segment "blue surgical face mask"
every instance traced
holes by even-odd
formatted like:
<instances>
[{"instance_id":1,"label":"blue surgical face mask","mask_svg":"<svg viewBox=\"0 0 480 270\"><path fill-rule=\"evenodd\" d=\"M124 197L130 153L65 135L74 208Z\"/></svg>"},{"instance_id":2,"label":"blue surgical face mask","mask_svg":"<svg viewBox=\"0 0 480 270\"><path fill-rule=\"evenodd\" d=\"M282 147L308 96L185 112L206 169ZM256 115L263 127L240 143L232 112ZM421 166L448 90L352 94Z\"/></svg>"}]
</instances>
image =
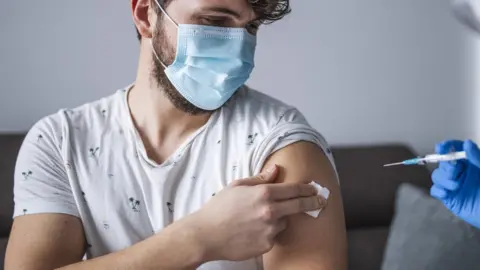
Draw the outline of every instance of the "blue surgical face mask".
<instances>
[{"instance_id":1,"label":"blue surgical face mask","mask_svg":"<svg viewBox=\"0 0 480 270\"><path fill-rule=\"evenodd\" d=\"M254 67L254 56L256 45L256 37L250 34L245 28L230 28L198 25L182 24L177 25L169 16L156 0L158 6L169 20L178 27L176 56L173 63L168 67L159 59L152 42L152 49L157 59L165 68L165 74L182 96L195 106L204 110L215 110L221 107L248 79Z\"/></svg>"}]
</instances>

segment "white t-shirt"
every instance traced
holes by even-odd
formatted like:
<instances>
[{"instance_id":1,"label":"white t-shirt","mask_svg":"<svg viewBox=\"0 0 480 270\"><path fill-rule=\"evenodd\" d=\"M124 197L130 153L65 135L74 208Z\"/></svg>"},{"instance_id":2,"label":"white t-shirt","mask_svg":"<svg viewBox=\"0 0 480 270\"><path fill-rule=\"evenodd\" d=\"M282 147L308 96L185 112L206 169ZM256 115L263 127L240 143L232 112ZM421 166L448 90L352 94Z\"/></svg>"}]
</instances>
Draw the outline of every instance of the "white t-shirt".
<instances>
[{"instance_id":1,"label":"white t-shirt","mask_svg":"<svg viewBox=\"0 0 480 270\"><path fill-rule=\"evenodd\" d=\"M199 209L217 192L234 180L249 177L260 172L267 157L277 150L297 141L310 141L322 147L335 169L333 158L324 138L310 126L298 110L279 101L246 87L241 88L228 103L212 115L206 124L191 136L162 164L157 164L148 158L142 142L133 124L126 99L130 86L110 96L74 109L62 110L37 122L28 133L21 148L16 165L14 195L15 207L14 216L41 213L62 213L79 217L82 221L88 245L85 257L89 259L124 249L150 237L175 221ZM261 258L239 262L218 261L205 264L199 269L244 270L262 269Z\"/></svg>"}]
</instances>

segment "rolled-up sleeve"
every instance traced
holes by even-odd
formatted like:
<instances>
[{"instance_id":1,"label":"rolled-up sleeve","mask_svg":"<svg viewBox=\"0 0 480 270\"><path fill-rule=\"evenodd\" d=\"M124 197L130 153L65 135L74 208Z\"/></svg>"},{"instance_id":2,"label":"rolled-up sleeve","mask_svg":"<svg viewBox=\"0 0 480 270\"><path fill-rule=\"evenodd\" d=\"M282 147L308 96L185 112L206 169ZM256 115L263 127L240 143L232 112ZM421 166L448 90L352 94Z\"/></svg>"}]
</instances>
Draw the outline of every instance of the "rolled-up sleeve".
<instances>
[{"instance_id":1,"label":"rolled-up sleeve","mask_svg":"<svg viewBox=\"0 0 480 270\"><path fill-rule=\"evenodd\" d=\"M333 155L329 146L326 140L318 131L311 127L303 115L296 109L291 109L286 111L280 120L264 138L255 150L252 161L252 165L254 174L258 174L261 170L267 158L277 151L291 144L302 141L305 141L313 143L320 147L329 160L333 168L336 172L336 168Z\"/></svg>"},{"instance_id":2,"label":"rolled-up sleeve","mask_svg":"<svg viewBox=\"0 0 480 270\"><path fill-rule=\"evenodd\" d=\"M78 217L79 213L72 192L66 170L66 166L61 154L62 136L60 121L56 121L55 117L51 116L43 119L36 123L30 130L26 136L19 152L16 163L14 179L14 217L22 215L46 213L57 213L73 215Z\"/></svg>"}]
</instances>

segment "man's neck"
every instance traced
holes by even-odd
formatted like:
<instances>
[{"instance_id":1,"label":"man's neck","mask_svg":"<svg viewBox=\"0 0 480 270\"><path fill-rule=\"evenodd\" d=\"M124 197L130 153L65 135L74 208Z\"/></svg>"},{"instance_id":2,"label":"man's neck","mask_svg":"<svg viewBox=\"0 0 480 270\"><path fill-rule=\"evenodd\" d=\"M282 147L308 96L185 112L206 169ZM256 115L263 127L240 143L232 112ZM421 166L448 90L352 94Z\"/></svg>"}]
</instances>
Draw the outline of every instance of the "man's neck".
<instances>
[{"instance_id":1,"label":"man's neck","mask_svg":"<svg viewBox=\"0 0 480 270\"><path fill-rule=\"evenodd\" d=\"M151 72L148 68L148 63L152 59L144 59L141 55L139 69L136 81L127 98L132 119L137 130L141 136L149 157L158 163L162 163L193 133L206 124L212 114L191 115L176 108L164 93L153 84L149 76Z\"/></svg>"},{"instance_id":2,"label":"man's neck","mask_svg":"<svg viewBox=\"0 0 480 270\"><path fill-rule=\"evenodd\" d=\"M150 158L161 164L193 133L206 124L211 114L191 115L176 108L163 93L161 89L153 89L141 83L137 84L130 91L127 99L134 125L141 137Z\"/></svg>"}]
</instances>

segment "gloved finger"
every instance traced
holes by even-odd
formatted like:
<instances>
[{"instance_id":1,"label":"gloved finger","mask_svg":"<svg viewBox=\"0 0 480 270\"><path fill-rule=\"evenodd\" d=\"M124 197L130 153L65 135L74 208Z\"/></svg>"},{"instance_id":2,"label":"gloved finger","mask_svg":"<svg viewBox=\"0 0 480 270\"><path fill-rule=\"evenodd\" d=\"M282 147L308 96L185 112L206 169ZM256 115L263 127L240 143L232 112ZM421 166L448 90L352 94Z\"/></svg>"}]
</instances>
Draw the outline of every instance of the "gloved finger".
<instances>
[{"instance_id":1,"label":"gloved finger","mask_svg":"<svg viewBox=\"0 0 480 270\"><path fill-rule=\"evenodd\" d=\"M458 189L459 187L459 183L453 179L448 177L442 169L436 169L432 174L432 180L435 185L449 191L454 191Z\"/></svg>"},{"instance_id":2,"label":"gloved finger","mask_svg":"<svg viewBox=\"0 0 480 270\"><path fill-rule=\"evenodd\" d=\"M446 154L453 151L463 151L463 146L464 142L460 140L447 140L436 145L435 150L437 154Z\"/></svg>"},{"instance_id":3,"label":"gloved finger","mask_svg":"<svg viewBox=\"0 0 480 270\"><path fill-rule=\"evenodd\" d=\"M432 187L430 189L430 194L431 196L440 200L442 200L448 196L448 191L436 185L432 185Z\"/></svg>"},{"instance_id":4,"label":"gloved finger","mask_svg":"<svg viewBox=\"0 0 480 270\"><path fill-rule=\"evenodd\" d=\"M459 161L457 162L440 162L439 169L443 172L445 177L454 180L458 180L462 173L466 168L466 162L464 161Z\"/></svg>"},{"instance_id":5,"label":"gloved finger","mask_svg":"<svg viewBox=\"0 0 480 270\"><path fill-rule=\"evenodd\" d=\"M471 140L467 140L464 144L464 148L467 156L468 161L477 167L480 168L480 150L476 144L472 141Z\"/></svg>"}]
</instances>

